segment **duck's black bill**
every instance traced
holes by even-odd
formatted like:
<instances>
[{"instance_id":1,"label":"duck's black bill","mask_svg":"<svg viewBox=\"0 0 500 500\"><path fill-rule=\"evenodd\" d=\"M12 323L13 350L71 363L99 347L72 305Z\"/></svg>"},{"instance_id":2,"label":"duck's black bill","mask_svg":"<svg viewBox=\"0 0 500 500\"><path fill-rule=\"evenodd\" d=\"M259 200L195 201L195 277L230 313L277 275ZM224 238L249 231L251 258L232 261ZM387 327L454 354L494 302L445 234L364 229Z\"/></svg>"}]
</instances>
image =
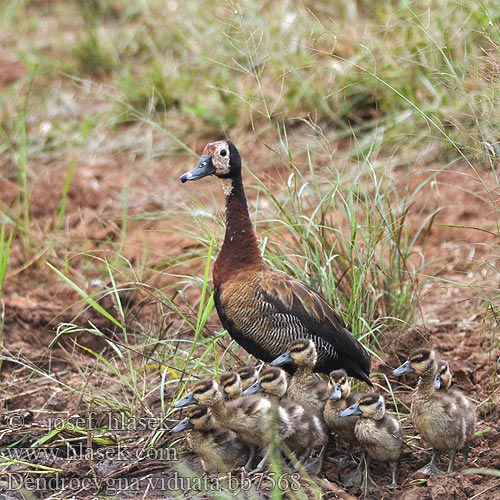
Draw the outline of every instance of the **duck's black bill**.
<instances>
[{"instance_id":1,"label":"duck's black bill","mask_svg":"<svg viewBox=\"0 0 500 500\"><path fill-rule=\"evenodd\" d=\"M197 165L191 170L180 177L181 182L192 181L200 179L207 176L215 173L215 168L211 156L201 156L199 161Z\"/></svg>"}]
</instances>

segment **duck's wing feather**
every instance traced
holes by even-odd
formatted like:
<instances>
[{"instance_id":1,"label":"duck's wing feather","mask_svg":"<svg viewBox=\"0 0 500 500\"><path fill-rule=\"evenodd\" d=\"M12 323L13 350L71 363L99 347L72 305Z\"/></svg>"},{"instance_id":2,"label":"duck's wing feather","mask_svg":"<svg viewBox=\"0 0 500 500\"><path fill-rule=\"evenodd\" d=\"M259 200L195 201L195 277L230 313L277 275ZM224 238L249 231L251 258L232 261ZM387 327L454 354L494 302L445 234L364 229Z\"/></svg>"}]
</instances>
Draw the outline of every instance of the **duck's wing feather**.
<instances>
[{"instance_id":1,"label":"duck's wing feather","mask_svg":"<svg viewBox=\"0 0 500 500\"><path fill-rule=\"evenodd\" d=\"M259 282L260 292L265 300L273 305L273 314L293 316L304 326L313 340L320 344L318 348L318 363L321 363L321 350L332 348L335 352L331 354L345 360L351 360L358 368L351 366L350 375L369 381L368 376L370 369L370 359L368 353L358 340L349 331L339 315L318 292L300 281L280 271L268 270Z\"/></svg>"}]
</instances>

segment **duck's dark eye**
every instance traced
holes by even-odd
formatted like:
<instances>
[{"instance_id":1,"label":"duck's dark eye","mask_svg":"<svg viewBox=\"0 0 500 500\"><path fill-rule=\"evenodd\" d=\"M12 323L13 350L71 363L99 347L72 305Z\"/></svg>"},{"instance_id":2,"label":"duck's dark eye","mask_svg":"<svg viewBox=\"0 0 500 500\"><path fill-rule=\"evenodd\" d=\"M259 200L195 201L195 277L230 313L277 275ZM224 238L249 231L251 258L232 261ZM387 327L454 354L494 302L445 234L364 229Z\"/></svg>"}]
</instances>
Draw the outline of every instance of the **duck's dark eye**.
<instances>
[{"instance_id":1,"label":"duck's dark eye","mask_svg":"<svg viewBox=\"0 0 500 500\"><path fill-rule=\"evenodd\" d=\"M219 154L221 155L219 156L225 157L227 155L227 151L226 149L222 149Z\"/></svg>"}]
</instances>

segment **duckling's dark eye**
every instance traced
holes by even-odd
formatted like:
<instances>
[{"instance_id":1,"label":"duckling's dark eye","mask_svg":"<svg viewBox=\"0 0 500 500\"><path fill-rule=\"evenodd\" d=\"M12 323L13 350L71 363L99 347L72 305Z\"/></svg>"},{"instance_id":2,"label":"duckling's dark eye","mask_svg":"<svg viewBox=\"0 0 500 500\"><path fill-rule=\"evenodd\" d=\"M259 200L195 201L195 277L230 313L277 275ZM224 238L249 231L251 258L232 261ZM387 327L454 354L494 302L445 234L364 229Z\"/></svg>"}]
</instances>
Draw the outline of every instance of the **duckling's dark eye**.
<instances>
[{"instance_id":1,"label":"duckling's dark eye","mask_svg":"<svg viewBox=\"0 0 500 500\"><path fill-rule=\"evenodd\" d=\"M222 149L219 154L221 155L219 156L225 157L227 155L227 151L226 149Z\"/></svg>"}]
</instances>

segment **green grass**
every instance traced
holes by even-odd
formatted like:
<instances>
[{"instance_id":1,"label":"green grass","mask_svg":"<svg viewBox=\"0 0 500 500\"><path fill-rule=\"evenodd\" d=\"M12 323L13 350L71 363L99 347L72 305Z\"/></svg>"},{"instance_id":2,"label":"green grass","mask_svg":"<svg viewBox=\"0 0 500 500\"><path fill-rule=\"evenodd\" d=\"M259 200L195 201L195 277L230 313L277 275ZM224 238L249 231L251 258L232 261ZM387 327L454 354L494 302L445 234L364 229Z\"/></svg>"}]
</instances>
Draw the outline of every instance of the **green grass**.
<instances>
[{"instance_id":1,"label":"green grass","mask_svg":"<svg viewBox=\"0 0 500 500\"><path fill-rule=\"evenodd\" d=\"M2 224L0 231L0 350L3 350L5 311L5 303L3 297L4 286L9 268L9 261L10 249L14 233L12 230L7 236L6 229L6 225ZM2 365L0 359L0 370Z\"/></svg>"},{"instance_id":2,"label":"green grass","mask_svg":"<svg viewBox=\"0 0 500 500\"><path fill-rule=\"evenodd\" d=\"M4 2L0 8L5 50L20 60L21 76L0 90L0 174L7 187L0 198L1 224L0 297L10 252L42 286L64 283L71 297L48 328L54 328L49 354L63 358L76 379L62 385L50 368L4 350L2 356L28 375L26 381L46 380L49 386L78 398L81 408L170 415L170 405L197 377L210 376L249 358L218 326L211 296L211 267L223 238L222 192L211 191L214 181L201 181L194 192L171 181L194 163L205 142L228 135L239 147L245 163L244 177L253 218L266 261L319 289L376 357L380 354L384 336L427 321L420 307L427 286L457 286L479 301L491 357L499 346L498 333L498 248L491 248L492 257L475 265L464 263L458 278L446 276L447 262L422 254L422 244L435 230L442 207L436 192L449 171L477 180L488 220L500 214L497 194L500 115L500 9L494 0L410 2L345 2L334 7L328 0L314 0L303 3L267 2L187 2L97 0L90 2ZM39 215L39 176L50 170L50 180L57 184L51 210ZM103 194L95 219L85 210L92 193ZM405 409L387 381L381 389L402 415ZM154 431L145 441L151 446L163 442L165 431ZM475 229L498 234L498 224L486 225ZM101 179L111 172L114 182L111 189ZM488 403L493 408L497 400L494 390Z\"/></svg>"}]
</instances>

